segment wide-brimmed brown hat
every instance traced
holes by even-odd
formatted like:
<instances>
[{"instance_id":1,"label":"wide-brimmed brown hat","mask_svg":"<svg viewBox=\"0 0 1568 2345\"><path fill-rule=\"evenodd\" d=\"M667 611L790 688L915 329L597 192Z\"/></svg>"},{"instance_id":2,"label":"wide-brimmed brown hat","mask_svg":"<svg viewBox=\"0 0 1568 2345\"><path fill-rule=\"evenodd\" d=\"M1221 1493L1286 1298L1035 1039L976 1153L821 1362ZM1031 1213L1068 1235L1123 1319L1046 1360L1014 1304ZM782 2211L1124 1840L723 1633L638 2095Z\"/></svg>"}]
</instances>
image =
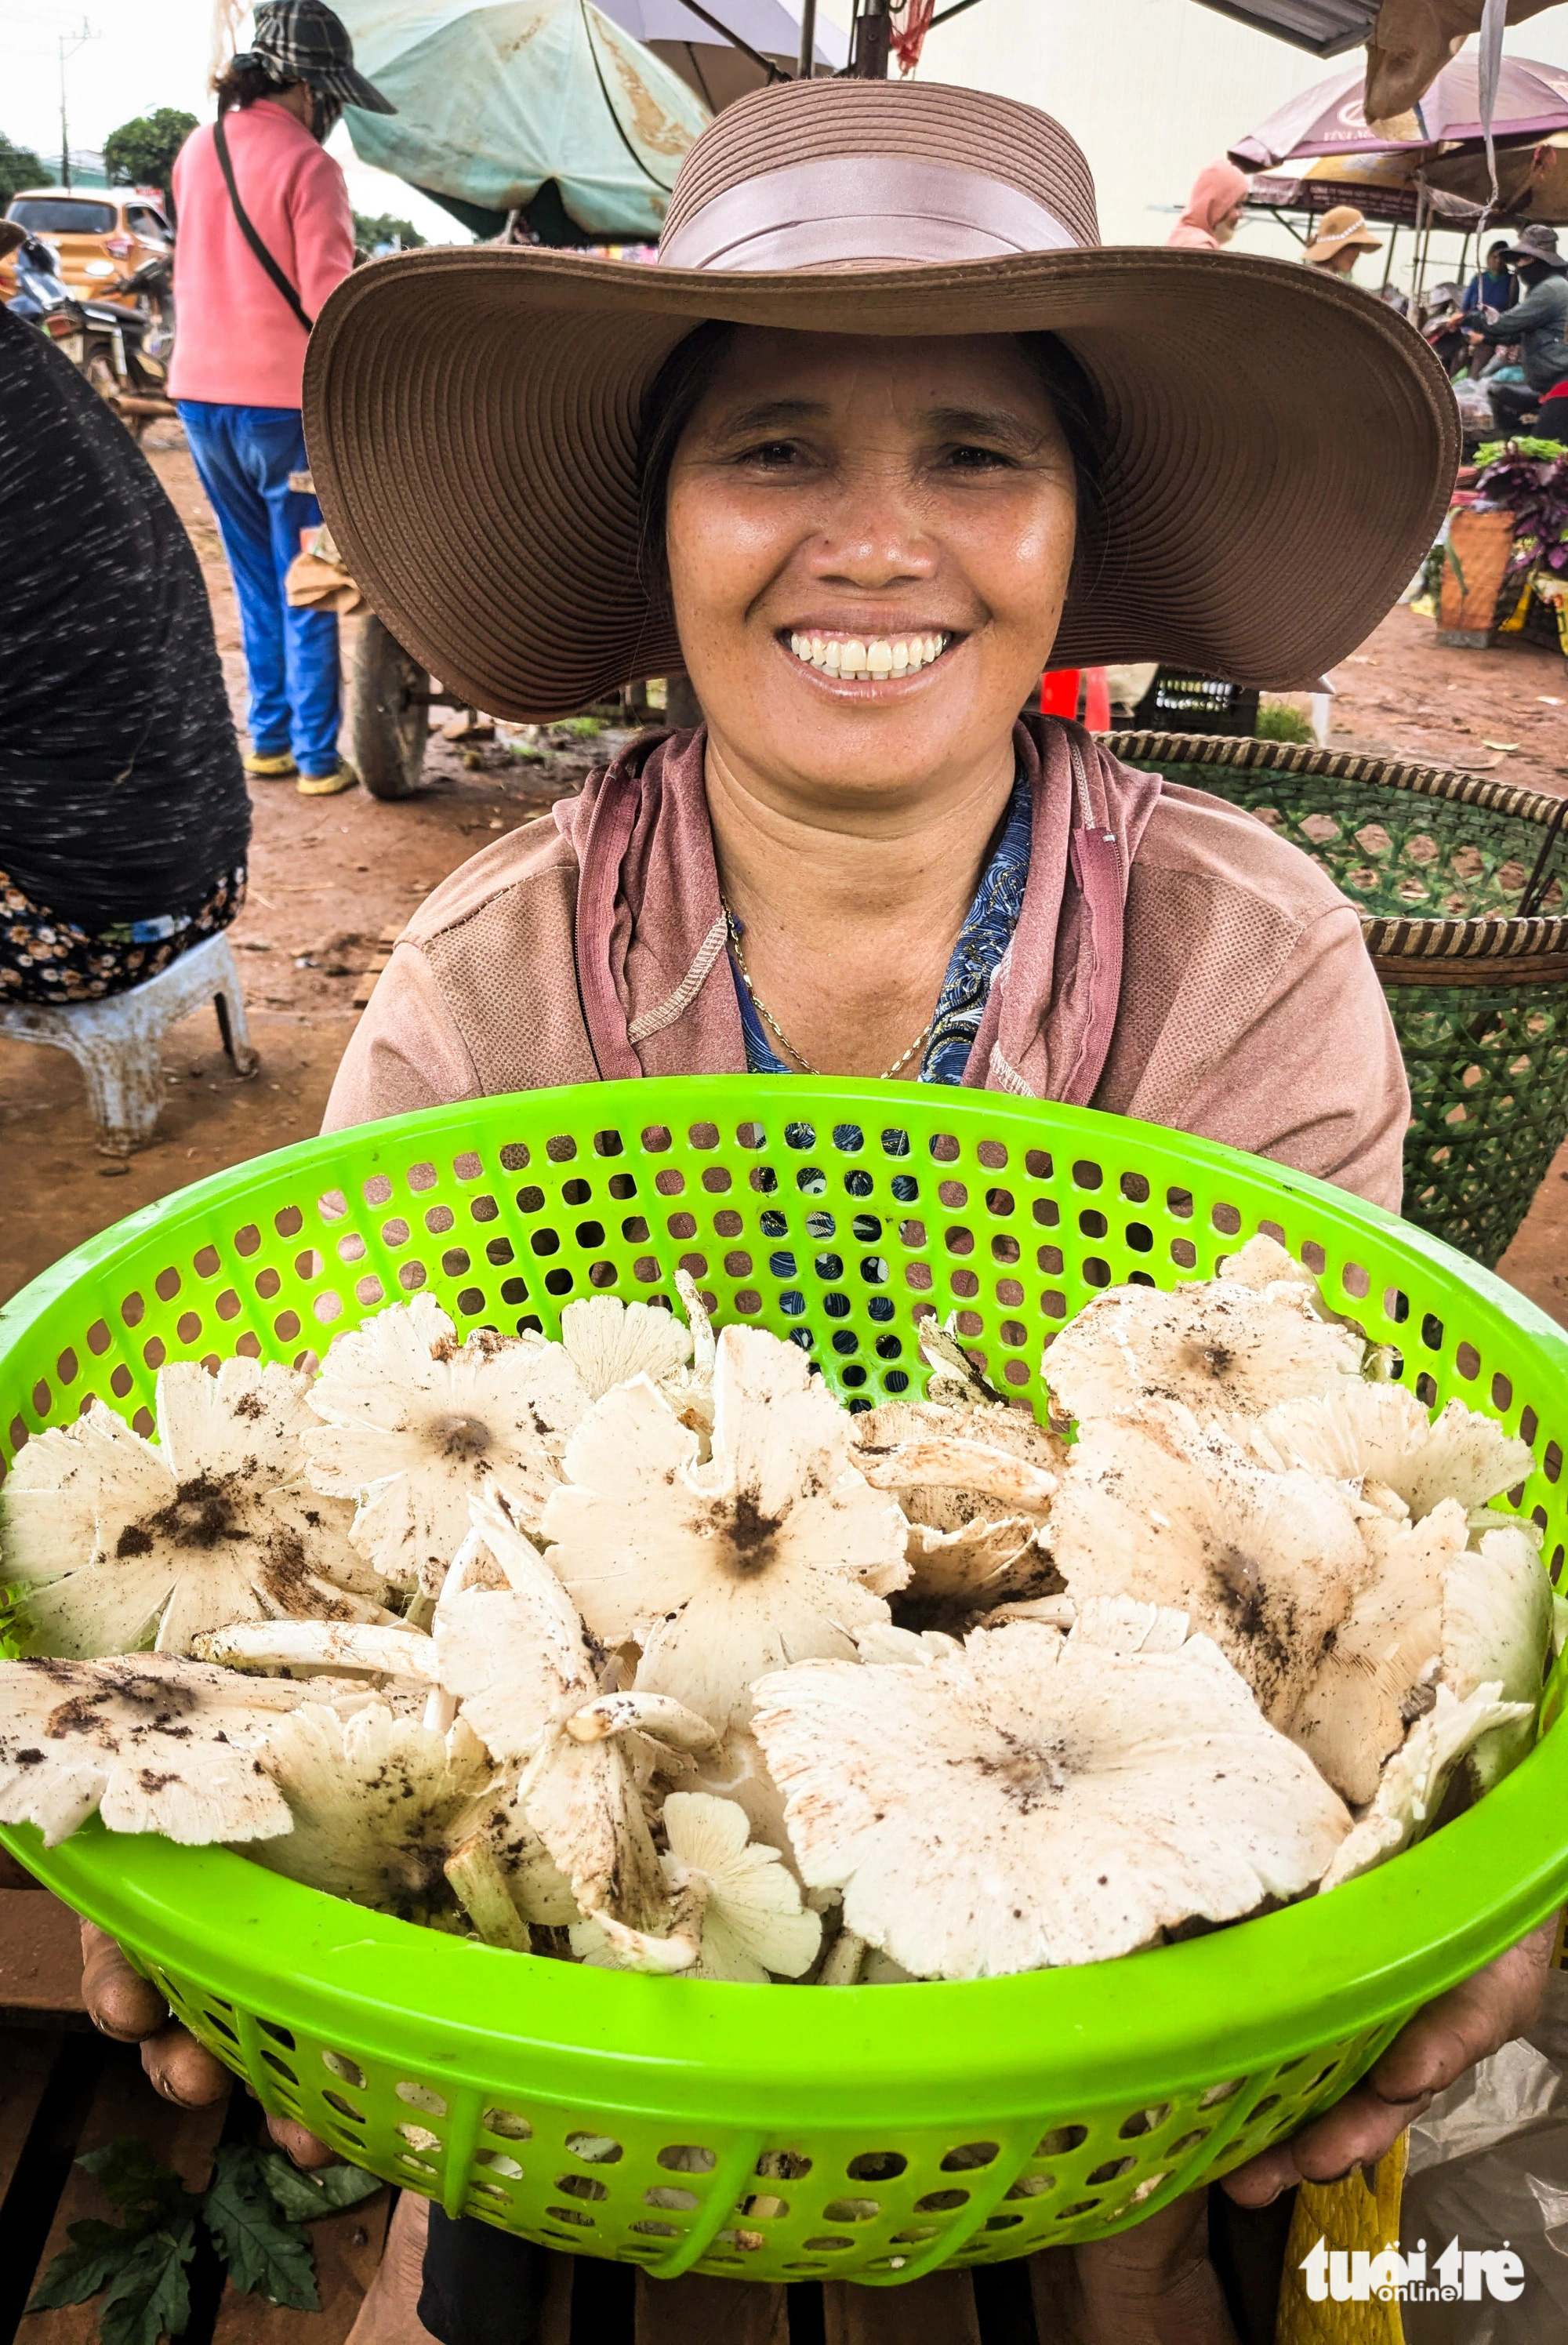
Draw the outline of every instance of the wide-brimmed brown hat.
<instances>
[{"instance_id":1,"label":"wide-brimmed brown hat","mask_svg":"<svg viewBox=\"0 0 1568 2345\"><path fill-rule=\"evenodd\" d=\"M1319 262L1330 259L1349 246L1362 250L1381 250L1381 239L1371 233L1363 214L1352 206L1337 206L1325 212L1320 223L1317 238L1307 247L1304 257L1310 262Z\"/></svg>"},{"instance_id":2,"label":"wide-brimmed brown hat","mask_svg":"<svg viewBox=\"0 0 1568 2345\"><path fill-rule=\"evenodd\" d=\"M1394 311L1331 278L1252 256L1101 246L1087 160L1062 127L1027 105L952 86L835 79L779 85L733 105L703 133L682 164L655 267L533 247L428 249L371 263L343 280L324 306L306 358L305 426L314 482L338 547L373 607L409 651L464 698L500 716L538 720L569 713L627 681L681 668L674 627L640 574L637 446L644 393L674 346L703 321L887 337L1053 332L1096 382L1105 408L1107 456L1079 523L1087 543L1049 660L1054 666L1158 658L1244 684L1309 686L1371 633L1429 548L1448 502L1460 445L1454 399L1433 351Z\"/></svg>"}]
</instances>

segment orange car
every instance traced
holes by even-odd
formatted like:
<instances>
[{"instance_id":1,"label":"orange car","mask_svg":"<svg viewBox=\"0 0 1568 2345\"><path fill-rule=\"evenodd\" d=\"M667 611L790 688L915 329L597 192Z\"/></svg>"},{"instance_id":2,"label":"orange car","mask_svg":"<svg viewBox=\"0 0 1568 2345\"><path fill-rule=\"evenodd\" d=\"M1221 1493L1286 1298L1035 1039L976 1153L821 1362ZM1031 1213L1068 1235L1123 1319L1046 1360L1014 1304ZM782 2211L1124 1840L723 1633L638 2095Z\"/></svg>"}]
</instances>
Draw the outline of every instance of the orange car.
<instances>
[{"instance_id":1,"label":"orange car","mask_svg":"<svg viewBox=\"0 0 1568 2345\"><path fill-rule=\"evenodd\" d=\"M54 188L21 191L13 198L5 215L56 250L58 274L74 296L102 298L108 285L170 249L173 239L159 190L141 188L74 190ZM14 261L0 261L0 299L8 299L15 290Z\"/></svg>"}]
</instances>

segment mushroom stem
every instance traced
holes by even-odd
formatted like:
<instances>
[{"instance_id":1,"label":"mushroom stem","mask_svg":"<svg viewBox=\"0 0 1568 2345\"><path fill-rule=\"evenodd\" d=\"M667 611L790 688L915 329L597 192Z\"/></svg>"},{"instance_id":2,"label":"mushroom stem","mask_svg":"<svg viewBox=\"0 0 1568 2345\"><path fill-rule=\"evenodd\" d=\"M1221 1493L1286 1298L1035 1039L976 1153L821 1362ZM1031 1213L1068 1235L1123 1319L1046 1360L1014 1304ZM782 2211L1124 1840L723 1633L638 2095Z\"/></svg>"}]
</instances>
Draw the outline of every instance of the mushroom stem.
<instances>
[{"instance_id":1,"label":"mushroom stem","mask_svg":"<svg viewBox=\"0 0 1568 2345\"><path fill-rule=\"evenodd\" d=\"M1056 1477L988 1444L955 1437L936 1437L905 1443L885 1451L862 1450L857 1460L860 1471L874 1488L891 1490L921 1486L963 1489L996 1500L1014 1511L1047 1512L1058 1486Z\"/></svg>"},{"instance_id":2,"label":"mushroom stem","mask_svg":"<svg viewBox=\"0 0 1568 2345\"><path fill-rule=\"evenodd\" d=\"M491 1845L481 1832L464 1842L444 1863L444 1874L484 1943L524 1953L531 1951L531 1930L513 1903L503 1873Z\"/></svg>"},{"instance_id":3,"label":"mushroom stem","mask_svg":"<svg viewBox=\"0 0 1568 2345\"><path fill-rule=\"evenodd\" d=\"M706 1897L701 1884L689 1881L677 1896L669 1934L661 1936L635 1930L603 1910L594 1909L589 1917L598 1924L622 1968L658 1974L675 1974L693 1968L702 1955L702 1914Z\"/></svg>"},{"instance_id":4,"label":"mushroom stem","mask_svg":"<svg viewBox=\"0 0 1568 2345\"><path fill-rule=\"evenodd\" d=\"M694 1281L685 1270L678 1269L674 1275L674 1283L685 1310L693 1342L693 1369L698 1376L712 1376L716 1355L716 1341L709 1316Z\"/></svg>"},{"instance_id":5,"label":"mushroom stem","mask_svg":"<svg viewBox=\"0 0 1568 2345\"><path fill-rule=\"evenodd\" d=\"M459 1714L457 1698L440 1687L433 1687L427 1698L422 1721L425 1730L445 1735L450 1729Z\"/></svg>"},{"instance_id":6,"label":"mushroom stem","mask_svg":"<svg viewBox=\"0 0 1568 2345\"><path fill-rule=\"evenodd\" d=\"M206 1634L197 1640L204 1659L235 1669L280 1667L331 1670L356 1670L436 1683L434 1648L430 1638L407 1629L314 1620L242 1621Z\"/></svg>"},{"instance_id":7,"label":"mushroom stem","mask_svg":"<svg viewBox=\"0 0 1568 2345\"><path fill-rule=\"evenodd\" d=\"M853 1931L844 1927L826 1954L818 1975L817 1984L823 1986L844 1986L856 1985L865 1952L865 1941Z\"/></svg>"},{"instance_id":8,"label":"mushroom stem","mask_svg":"<svg viewBox=\"0 0 1568 2345\"><path fill-rule=\"evenodd\" d=\"M565 1721L564 1731L571 1739L581 1743L592 1743L625 1731L639 1731L683 1751L706 1751L716 1747L722 1737L708 1721L670 1696L631 1690L603 1695L582 1707Z\"/></svg>"}]
</instances>

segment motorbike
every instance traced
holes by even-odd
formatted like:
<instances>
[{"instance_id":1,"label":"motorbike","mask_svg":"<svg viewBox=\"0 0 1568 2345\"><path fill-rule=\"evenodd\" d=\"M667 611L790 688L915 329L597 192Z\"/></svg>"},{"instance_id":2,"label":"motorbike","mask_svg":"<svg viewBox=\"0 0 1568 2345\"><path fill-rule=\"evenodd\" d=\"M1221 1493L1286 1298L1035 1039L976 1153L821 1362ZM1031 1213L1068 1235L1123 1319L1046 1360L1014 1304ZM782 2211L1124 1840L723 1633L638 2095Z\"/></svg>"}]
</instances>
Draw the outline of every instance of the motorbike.
<instances>
[{"instance_id":1,"label":"motorbike","mask_svg":"<svg viewBox=\"0 0 1568 2345\"><path fill-rule=\"evenodd\" d=\"M115 410L138 441L152 418L172 412L166 390L174 337L172 268L167 256L157 256L105 289L105 297L83 299L73 294L58 276L56 254L41 238L29 235L17 249L14 260L18 290L7 306L13 313L34 320Z\"/></svg>"}]
</instances>

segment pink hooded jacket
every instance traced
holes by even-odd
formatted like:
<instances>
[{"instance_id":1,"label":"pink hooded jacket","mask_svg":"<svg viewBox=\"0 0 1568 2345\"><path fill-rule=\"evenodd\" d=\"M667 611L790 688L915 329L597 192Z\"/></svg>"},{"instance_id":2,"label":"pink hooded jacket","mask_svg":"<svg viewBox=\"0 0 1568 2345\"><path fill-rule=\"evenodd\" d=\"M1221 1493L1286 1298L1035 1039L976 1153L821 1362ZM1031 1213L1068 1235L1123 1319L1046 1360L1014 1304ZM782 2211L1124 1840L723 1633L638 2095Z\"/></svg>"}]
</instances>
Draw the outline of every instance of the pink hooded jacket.
<instances>
[{"instance_id":1,"label":"pink hooded jacket","mask_svg":"<svg viewBox=\"0 0 1568 2345\"><path fill-rule=\"evenodd\" d=\"M1168 247L1209 250L1222 249L1213 230L1245 198L1250 184L1246 174L1223 159L1204 167L1195 181L1187 208L1168 239Z\"/></svg>"}]
</instances>

